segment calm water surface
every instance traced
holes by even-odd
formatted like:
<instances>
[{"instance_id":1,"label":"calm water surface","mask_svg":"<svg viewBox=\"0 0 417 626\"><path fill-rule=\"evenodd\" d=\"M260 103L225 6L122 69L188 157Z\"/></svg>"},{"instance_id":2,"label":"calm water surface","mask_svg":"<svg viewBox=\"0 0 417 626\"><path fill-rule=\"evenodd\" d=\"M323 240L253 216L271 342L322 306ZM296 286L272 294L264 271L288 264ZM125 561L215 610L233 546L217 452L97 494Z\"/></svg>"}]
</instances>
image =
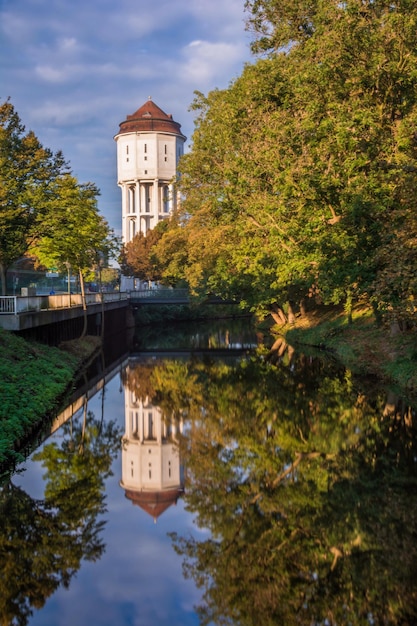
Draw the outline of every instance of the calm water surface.
<instances>
[{"instance_id":1,"label":"calm water surface","mask_svg":"<svg viewBox=\"0 0 417 626\"><path fill-rule=\"evenodd\" d=\"M417 566L416 445L415 410L408 403L370 381L358 380L337 365L297 354L280 342L267 350L246 323L176 328L175 333L136 333L131 342L132 350L116 363L106 363L106 375L94 375L53 426L55 430L1 489L0 566L0 623L39 626L124 626L222 624L417 624Z\"/></svg>"}]
</instances>

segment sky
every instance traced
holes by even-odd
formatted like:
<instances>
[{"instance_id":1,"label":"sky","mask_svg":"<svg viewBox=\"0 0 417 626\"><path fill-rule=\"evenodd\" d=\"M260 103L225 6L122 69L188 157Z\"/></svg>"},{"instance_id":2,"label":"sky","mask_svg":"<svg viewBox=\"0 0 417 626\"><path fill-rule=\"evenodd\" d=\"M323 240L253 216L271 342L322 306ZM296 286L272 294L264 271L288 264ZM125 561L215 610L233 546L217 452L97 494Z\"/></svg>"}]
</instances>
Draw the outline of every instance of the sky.
<instances>
[{"instance_id":1,"label":"sky","mask_svg":"<svg viewBox=\"0 0 417 626\"><path fill-rule=\"evenodd\" d=\"M94 182L101 191L99 209L117 235L121 235L121 195L116 178L116 144L113 138L118 132L120 123L133 113L150 97L162 109L180 123L182 132L187 136L186 151L190 149L195 114L189 111L196 90L206 94L215 88L224 89L242 72L245 63L253 61L249 48L250 36L245 30L244 0L0 0L0 103L9 97L27 131L32 129L44 146L54 151L61 150L79 183Z\"/></svg>"}]
</instances>

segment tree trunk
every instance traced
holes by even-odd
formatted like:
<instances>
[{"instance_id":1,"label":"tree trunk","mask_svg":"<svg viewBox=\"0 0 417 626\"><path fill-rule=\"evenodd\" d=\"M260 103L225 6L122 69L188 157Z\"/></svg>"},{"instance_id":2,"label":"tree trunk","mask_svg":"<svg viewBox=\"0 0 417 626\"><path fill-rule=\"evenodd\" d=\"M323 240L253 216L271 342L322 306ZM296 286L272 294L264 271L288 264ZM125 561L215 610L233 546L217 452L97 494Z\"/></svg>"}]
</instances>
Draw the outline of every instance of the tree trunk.
<instances>
[{"instance_id":1,"label":"tree trunk","mask_svg":"<svg viewBox=\"0 0 417 626\"><path fill-rule=\"evenodd\" d=\"M392 321L390 325L390 336L393 337L397 335L401 332L401 329L399 321L395 319L395 320Z\"/></svg>"},{"instance_id":2,"label":"tree trunk","mask_svg":"<svg viewBox=\"0 0 417 626\"><path fill-rule=\"evenodd\" d=\"M278 305L273 305L271 309L271 315L275 322L280 325L284 325L287 323L287 319L284 312L281 307L277 306Z\"/></svg>"},{"instance_id":3,"label":"tree trunk","mask_svg":"<svg viewBox=\"0 0 417 626\"><path fill-rule=\"evenodd\" d=\"M1 291L1 295L3 296L7 295L7 283L6 285L7 268L3 265L5 264L0 263L0 271Z\"/></svg>"},{"instance_id":4,"label":"tree trunk","mask_svg":"<svg viewBox=\"0 0 417 626\"><path fill-rule=\"evenodd\" d=\"M353 302L353 297L351 292L349 288L346 293L346 298L344 306L344 310L346 315L347 315L348 325L352 324L353 318L352 320Z\"/></svg>"},{"instance_id":5,"label":"tree trunk","mask_svg":"<svg viewBox=\"0 0 417 626\"><path fill-rule=\"evenodd\" d=\"M385 416L394 416L395 414L398 399L397 395L393 392L389 391L387 395L387 397L383 412L384 417Z\"/></svg>"},{"instance_id":6,"label":"tree trunk","mask_svg":"<svg viewBox=\"0 0 417 626\"><path fill-rule=\"evenodd\" d=\"M289 301L288 303L288 323L292 325L296 324L295 323L295 314L291 303Z\"/></svg>"},{"instance_id":7,"label":"tree trunk","mask_svg":"<svg viewBox=\"0 0 417 626\"><path fill-rule=\"evenodd\" d=\"M101 314L100 335L102 339L104 336L104 310L105 312L104 305L104 297L102 279L101 267L99 267L99 288L101 303Z\"/></svg>"},{"instance_id":8,"label":"tree trunk","mask_svg":"<svg viewBox=\"0 0 417 626\"><path fill-rule=\"evenodd\" d=\"M83 330L81 334L81 338L85 337L87 333L87 308L85 292L84 278L83 277L82 271L80 268L79 273L80 283L81 295L83 314L84 321Z\"/></svg>"}]
</instances>

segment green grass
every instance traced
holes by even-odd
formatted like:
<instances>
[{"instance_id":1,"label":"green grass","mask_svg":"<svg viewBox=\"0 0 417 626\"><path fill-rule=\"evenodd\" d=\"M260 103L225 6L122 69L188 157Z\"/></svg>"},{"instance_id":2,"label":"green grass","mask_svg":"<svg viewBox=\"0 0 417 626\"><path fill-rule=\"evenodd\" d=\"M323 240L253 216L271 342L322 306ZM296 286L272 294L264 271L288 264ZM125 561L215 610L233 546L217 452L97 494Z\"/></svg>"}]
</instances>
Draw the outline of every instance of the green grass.
<instances>
[{"instance_id":1,"label":"green grass","mask_svg":"<svg viewBox=\"0 0 417 626\"><path fill-rule=\"evenodd\" d=\"M85 356L86 352L82 350L80 355L47 346L26 341L20 337L0 329L0 467L4 468L21 459L19 452L19 442L25 439L36 426L40 425L45 417L56 409L72 382L77 371Z\"/></svg>"}]
</instances>

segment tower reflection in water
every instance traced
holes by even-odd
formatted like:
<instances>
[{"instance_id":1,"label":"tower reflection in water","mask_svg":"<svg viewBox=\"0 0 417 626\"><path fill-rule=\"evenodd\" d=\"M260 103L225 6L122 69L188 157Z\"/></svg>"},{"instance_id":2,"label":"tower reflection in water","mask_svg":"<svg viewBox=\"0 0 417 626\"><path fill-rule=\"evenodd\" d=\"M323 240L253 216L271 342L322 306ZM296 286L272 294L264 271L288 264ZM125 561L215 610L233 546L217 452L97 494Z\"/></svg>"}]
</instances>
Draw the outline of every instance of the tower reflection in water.
<instances>
[{"instance_id":1,"label":"tower reflection in water","mask_svg":"<svg viewBox=\"0 0 417 626\"><path fill-rule=\"evenodd\" d=\"M160 515L166 511L169 507L176 504L184 489L184 477L179 455L178 436L182 433L183 423L176 419L164 416L160 408L152 403L151 399L147 396L139 398L129 382L130 365L126 370L126 377L124 386L125 400L125 431L122 441L122 478L119 485L125 490L125 496L141 508L153 518L155 523Z\"/></svg>"}]
</instances>

